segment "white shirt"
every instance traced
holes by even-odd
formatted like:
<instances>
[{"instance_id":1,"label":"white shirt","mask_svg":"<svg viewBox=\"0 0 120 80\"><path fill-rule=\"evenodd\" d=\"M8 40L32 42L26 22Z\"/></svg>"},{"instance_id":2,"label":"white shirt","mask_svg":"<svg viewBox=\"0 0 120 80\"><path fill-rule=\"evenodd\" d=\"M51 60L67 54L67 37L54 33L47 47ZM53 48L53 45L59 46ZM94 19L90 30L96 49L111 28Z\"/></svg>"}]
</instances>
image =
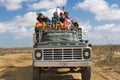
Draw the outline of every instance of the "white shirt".
<instances>
[{"instance_id":1,"label":"white shirt","mask_svg":"<svg viewBox=\"0 0 120 80\"><path fill-rule=\"evenodd\" d=\"M65 18L66 24L67 29L70 30L72 25L72 23L70 19Z\"/></svg>"}]
</instances>

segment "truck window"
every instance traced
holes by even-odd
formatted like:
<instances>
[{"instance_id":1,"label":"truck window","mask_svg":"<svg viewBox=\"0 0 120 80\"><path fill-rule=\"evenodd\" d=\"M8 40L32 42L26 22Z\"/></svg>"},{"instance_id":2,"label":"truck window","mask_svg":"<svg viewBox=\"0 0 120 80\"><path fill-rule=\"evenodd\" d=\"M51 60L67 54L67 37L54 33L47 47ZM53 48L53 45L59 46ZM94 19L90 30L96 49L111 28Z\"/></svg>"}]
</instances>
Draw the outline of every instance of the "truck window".
<instances>
[{"instance_id":1,"label":"truck window","mask_svg":"<svg viewBox=\"0 0 120 80\"><path fill-rule=\"evenodd\" d=\"M41 42L71 42L78 41L77 34L76 33L68 32L63 32L65 33L61 32L53 32L55 33L51 32L45 32L47 33L43 33L41 40Z\"/></svg>"}]
</instances>

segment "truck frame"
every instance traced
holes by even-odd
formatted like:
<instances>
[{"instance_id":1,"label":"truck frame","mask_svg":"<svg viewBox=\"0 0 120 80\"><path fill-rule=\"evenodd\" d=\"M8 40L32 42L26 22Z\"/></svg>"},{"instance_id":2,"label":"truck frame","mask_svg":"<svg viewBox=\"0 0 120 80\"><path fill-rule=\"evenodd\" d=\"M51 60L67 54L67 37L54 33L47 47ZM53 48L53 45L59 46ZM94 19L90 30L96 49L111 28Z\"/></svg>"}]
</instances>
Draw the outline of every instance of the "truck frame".
<instances>
[{"instance_id":1,"label":"truck frame","mask_svg":"<svg viewBox=\"0 0 120 80\"><path fill-rule=\"evenodd\" d=\"M78 30L57 30L45 31L41 31L37 33L34 33L33 37L36 47L33 48L33 54L32 52L33 62L33 80L39 80L41 79L41 75L43 71L48 71L52 68L63 68L65 67L70 68L70 72L80 72L82 75L82 80L90 80L91 74L91 62L92 50L91 46L88 45L87 35L86 34L84 35L82 31L82 28L78 28ZM73 70L77 68L79 69L77 70Z\"/></svg>"}]
</instances>

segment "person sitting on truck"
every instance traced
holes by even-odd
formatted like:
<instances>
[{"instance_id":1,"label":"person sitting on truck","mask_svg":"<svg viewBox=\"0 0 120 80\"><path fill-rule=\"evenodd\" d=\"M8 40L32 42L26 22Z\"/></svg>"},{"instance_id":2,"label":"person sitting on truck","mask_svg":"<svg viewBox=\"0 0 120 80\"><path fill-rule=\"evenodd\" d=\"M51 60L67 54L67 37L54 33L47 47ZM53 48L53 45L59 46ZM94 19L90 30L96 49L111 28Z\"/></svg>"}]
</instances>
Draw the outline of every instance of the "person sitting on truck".
<instances>
[{"instance_id":1,"label":"person sitting on truck","mask_svg":"<svg viewBox=\"0 0 120 80\"><path fill-rule=\"evenodd\" d=\"M66 25L67 30L71 30L72 28L72 21L71 20L68 12L64 12L65 17Z\"/></svg>"},{"instance_id":2,"label":"person sitting on truck","mask_svg":"<svg viewBox=\"0 0 120 80\"><path fill-rule=\"evenodd\" d=\"M43 18L43 20L46 24L46 28L47 30L51 30L52 22L49 18L44 15Z\"/></svg>"},{"instance_id":3,"label":"person sitting on truck","mask_svg":"<svg viewBox=\"0 0 120 80\"><path fill-rule=\"evenodd\" d=\"M63 12L60 12L60 21L62 25L63 30L66 30L66 24L65 17Z\"/></svg>"},{"instance_id":4,"label":"person sitting on truck","mask_svg":"<svg viewBox=\"0 0 120 80\"><path fill-rule=\"evenodd\" d=\"M52 21L52 25L53 29L58 29L56 30L62 29L62 27L60 23L60 18L57 13L58 12L54 12L53 14Z\"/></svg>"},{"instance_id":5,"label":"person sitting on truck","mask_svg":"<svg viewBox=\"0 0 120 80\"><path fill-rule=\"evenodd\" d=\"M73 22L74 30L76 30L77 31L79 27L79 26L78 22Z\"/></svg>"},{"instance_id":6,"label":"person sitting on truck","mask_svg":"<svg viewBox=\"0 0 120 80\"><path fill-rule=\"evenodd\" d=\"M41 31L39 30L45 31L45 28L46 24L43 19L43 14L41 13L39 13L37 19L38 22L36 22L35 31Z\"/></svg>"}]
</instances>

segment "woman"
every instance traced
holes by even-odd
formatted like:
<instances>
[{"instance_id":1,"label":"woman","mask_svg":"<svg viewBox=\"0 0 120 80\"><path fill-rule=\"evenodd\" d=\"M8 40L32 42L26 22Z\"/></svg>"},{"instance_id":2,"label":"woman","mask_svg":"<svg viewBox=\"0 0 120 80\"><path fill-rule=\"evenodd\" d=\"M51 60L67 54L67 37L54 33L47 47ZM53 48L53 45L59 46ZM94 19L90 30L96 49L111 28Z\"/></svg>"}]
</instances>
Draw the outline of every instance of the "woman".
<instances>
[{"instance_id":1,"label":"woman","mask_svg":"<svg viewBox=\"0 0 120 80\"><path fill-rule=\"evenodd\" d=\"M71 20L68 12L64 12L65 17L66 25L67 30L71 30L72 28L72 21Z\"/></svg>"}]
</instances>

